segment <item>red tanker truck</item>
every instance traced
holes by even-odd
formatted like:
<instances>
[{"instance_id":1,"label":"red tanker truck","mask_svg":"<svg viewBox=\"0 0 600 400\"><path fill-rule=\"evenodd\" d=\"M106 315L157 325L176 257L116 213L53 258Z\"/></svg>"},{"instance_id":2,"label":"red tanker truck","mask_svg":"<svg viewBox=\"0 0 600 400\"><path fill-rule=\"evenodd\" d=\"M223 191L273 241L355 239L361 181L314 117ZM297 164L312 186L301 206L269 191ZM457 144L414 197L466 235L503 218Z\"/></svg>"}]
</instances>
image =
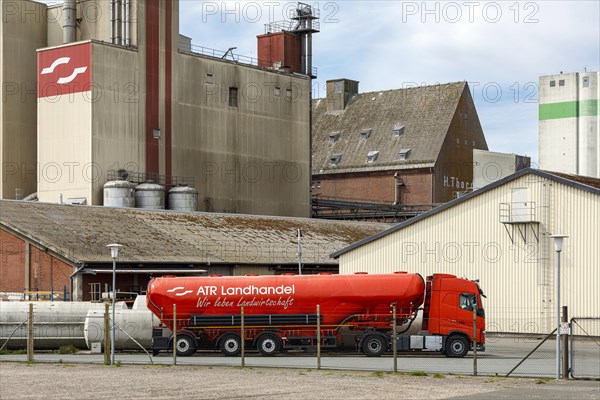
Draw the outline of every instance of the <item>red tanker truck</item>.
<instances>
[{"instance_id":1,"label":"red tanker truck","mask_svg":"<svg viewBox=\"0 0 600 400\"><path fill-rule=\"evenodd\" d=\"M395 336L398 351L423 350L436 350L449 357L464 357L473 346L473 306L478 304L476 321L478 350L484 350L485 330L485 317L481 301L482 292L476 282L445 274L435 274L424 280L420 274L395 273L391 274L245 276L171 277L156 278L150 281L147 294L147 307L160 319L161 325L153 329L153 351L155 355L160 351L172 349L172 332L177 329L176 346L178 355L189 356L199 349L220 349L225 355L234 356L239 354L241 349L241 307L244 306L244 346L268 356L290 349L315 350L317 343L317 320L320 322L321 349L355 348L368 356L379 356L392 348L392 305L396 304L397 331ZM415 320L418 309L422 310L421 332L411 335L405 333ZM176 324L173 323L173 310L176 304Z\"/></svg>"}]
</instances>

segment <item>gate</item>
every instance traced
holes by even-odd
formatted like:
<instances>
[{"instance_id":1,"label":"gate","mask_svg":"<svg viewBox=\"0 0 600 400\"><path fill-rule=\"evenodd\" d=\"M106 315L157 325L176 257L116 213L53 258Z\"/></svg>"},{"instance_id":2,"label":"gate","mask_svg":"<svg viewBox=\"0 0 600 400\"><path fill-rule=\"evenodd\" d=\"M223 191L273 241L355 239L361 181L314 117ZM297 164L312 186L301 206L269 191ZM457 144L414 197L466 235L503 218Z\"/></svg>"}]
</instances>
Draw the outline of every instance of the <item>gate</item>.
<instances>
[{"instance_id":1,"label":"gate","mask_svg":"<svg viewBox=\"0 0 600 400\"><path fill-rule=\"evenodd\" d=\"M571 329L570 340L570 372L572 377L576 379L600 379L600 317L587 318L579 317L571 318L570 325Z\"/></svg>"}]
</instances>

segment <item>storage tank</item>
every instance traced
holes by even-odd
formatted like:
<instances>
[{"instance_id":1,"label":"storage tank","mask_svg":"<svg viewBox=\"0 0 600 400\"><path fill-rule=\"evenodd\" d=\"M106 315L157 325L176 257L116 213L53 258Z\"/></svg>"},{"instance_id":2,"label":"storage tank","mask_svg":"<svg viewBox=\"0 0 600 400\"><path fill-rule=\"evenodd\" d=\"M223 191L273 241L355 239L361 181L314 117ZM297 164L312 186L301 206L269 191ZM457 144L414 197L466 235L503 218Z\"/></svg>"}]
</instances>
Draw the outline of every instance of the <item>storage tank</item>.
<instances>
[{"instance_id":1,"label":"storage tank","mask_svg":"<svg viewBox=\"0 0 600 400\"><path fill-rule=\"evenodd\" d=\"M147 349L152 348L152 330L154 326L159 324L158 318L147 309L145 296L141 295L137 297L132 309L116 309L115 316L116 327L115 332L115 348L118 350L141 350L136 341L142 346ZM90 350L93 342L100 343L103 348L104 334L104 310L89 310L85 319L84 330L85 341Z\"/></svg>"},{"instance_id":2,"label":"storage tank","mask_svg":"<svg viewBox=\"0 0 600 400\"><path fill-rule=\"evenodd\" d=\"M165 191L163 186L152 182L145 182L137 186L135 190L135 200L137 208L148 209L165 209Z\"/></svg>"},{"instance_id":3,"label":"storage tank","mask_svg":"<svg viewBox=\"0 0 600 400\"><path fill-rule=\"evenodd\" d=\"M104 206L111 207L128 207L132 208L135 207L135 184L125 180L116 180L105 183L104 188Z\"/></svg>"},{"instance_id":4,"label":"storage tank","mask_svg":"<svg viewBox=\"0 0 600 400\"><path fill-rule=\"evenodd\" d=\"M180 185L175 187L174 187L169 191L168 198L168 208L171 210L187 212L192 212L197 211L197 207L198 191L194 188L187 185Z\"/></svg>"},{"instance_id":5,"label":"storage tank","mask_svg":"<svg viewBox=\"0 0 600 400\"><path fill-rule=\"evenodd\" d=\"M72 345L80 349L88 347L84 336L84 325L88 311L104 312L104 304L88 302L32 302L34 315L34 336L36 349L56 349L63 345ZM21 324L28 319L29 302L0 302L0 346L6 341L13 331L17 329L7 345L8 349L25 348L27 343L28 323ZM115 310L127 309L126 302L117 302Z\"/></svg>"},{"instance_id":6,"label":"storage tank","mask_svg":"<svg viewBox=\"0 0 600 400\"><path fill-rule=\"evenodd\" d=\"M391 303L396 303L399 314L409 314L416 310L424 301L425 282L419 274L405 274L318 275L215 277L167 277L155 278L150 281L146 298L149 309L154 313L168 318L173 308L173 304L177 304L177 317L185 320L195 315L240 314L240 305L245 305L245 314L310 314L315 312L316 306L321 305L322 324L337 324L349 316L356 314L389 314Z\"/></svg>"}]
</instances>

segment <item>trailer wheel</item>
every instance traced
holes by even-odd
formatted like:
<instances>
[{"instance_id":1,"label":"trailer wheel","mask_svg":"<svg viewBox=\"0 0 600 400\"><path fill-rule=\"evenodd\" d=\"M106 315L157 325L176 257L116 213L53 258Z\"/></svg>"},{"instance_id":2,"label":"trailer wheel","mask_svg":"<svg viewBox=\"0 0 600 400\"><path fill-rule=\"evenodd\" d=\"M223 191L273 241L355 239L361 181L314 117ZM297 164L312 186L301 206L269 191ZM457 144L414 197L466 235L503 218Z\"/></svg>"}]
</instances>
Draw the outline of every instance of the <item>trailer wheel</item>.
<instances>
[{"instance_id":1,"label":"trailer wheel","mask_svg":"<svg viewBox=\"0 0 600 400\"><path fill-rule=\"evenodd\" d=\"M238 335L230 333L223 336L220 342L220 346L221 352L227 356L236 356L240 353L241 349L241 339Z\"/></svg>"},{"instance_id":2,"label":"trailer wheel","mask_svg":"<svg viewBox=\"0 0 600 400\"><path fill-rule=\"evenodd\" d=\"M457 335L455 335L448 338L446 342L446 345L444 353L447 357L454 358L462 358L468 353L469 349L469 343L465 337Z\"/></svg>"},{"instance_id":3,"label":"trailer wheel","mask_svg":"<svg viewBox=\"0 0 600 400\"><path fill-rule=\"evenodd\" d=\"M377 357L382 355L386 351L387 345L386 341L383 337L379 335L374 335L372 334L365 337L362 344L362 348L363 352L366 356L373 357Z\"/></svg>"},{"instance_id":4,"label":"trailer wheel","mask_svg":"<svg viewBox=\"0 0 600 400\"><path fill-rule=\"evenodd\" d=\"M261 354L265 356L273 356L279 352L281 347L279 338L273 334L264 334L258 339L257 344L258 349Z\"/></svg>"},{"instance_id":5,"label":"trailer wheel","mask_svg":"<svg viewBox=\"0 0 600 400\"><path fill-rule=\"evenodd\" d=\"M195 342L193 338L187 335L178 335L176 343L176 351L178 356L183 356L185 357L190 356L196 351L196 347Z\"/></svg>"}]
</instances>

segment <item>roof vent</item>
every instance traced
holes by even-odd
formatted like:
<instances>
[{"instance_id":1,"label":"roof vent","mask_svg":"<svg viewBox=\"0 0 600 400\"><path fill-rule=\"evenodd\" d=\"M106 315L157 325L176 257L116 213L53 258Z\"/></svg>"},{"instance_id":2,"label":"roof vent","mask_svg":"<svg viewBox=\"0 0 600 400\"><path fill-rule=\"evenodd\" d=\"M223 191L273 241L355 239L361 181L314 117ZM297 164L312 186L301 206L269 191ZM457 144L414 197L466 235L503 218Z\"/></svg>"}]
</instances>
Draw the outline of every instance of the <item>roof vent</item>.
<instances>
[{"instance_id":1,"label":"roof vent","mask_svg":"<svg viewBox=\"0 0 600 400\"><path fill-rule=\"evenodd\" d=\"M404 148L400 150L399 155L399 159L402 160L407 160L409 157L411 151L412 150L408 148Z\"/></svg>"},{"instance_id":2,"label":"roof vent","mask_svg":"<svg viewBox=\"0 0 600 400\"><path fill-rule=\"evenodd\" d=\"M360 139L363 140L367 140L370 136L372 132L372 129L370 128L368 129L363 129L360 133Z\"/></svg>"},{"instance_id":3,"label":"roof vent","mask_svg":"<svg viewBox=\"0 0 600 400\"><path fill-rule=\"evenodd\" d=\"M340 136L340 132L334 132L329 135L329 140L331 143L335 143L339 138Z\"/></svg>"},{"instance_id":4,"label":"roof vent","mask_svg":"<svg viewBox=\"0 0 600 400\"><path fill-rule=\"evenodd\" d=\"M367 157L367 163L372 163L377 160L379 152L380 151L369 151Z\"/></svg>"},{"instance_id":5,"label":"roof vent","mask_svg":"<svg viewBox=\"0 0 600 400\"><path fill-rule=\"evenodd\" d=\"M330 158L330 165L333 166L337 166L341 160L342 156L342 154L333 154Z\"/></svg>"},{"instance_id":6,"label":"roof vent","mask_svg":"<svg viewBox=\"0 0 600 400\"><path fill-rule=\"evenodd\" d=\"M395 125L393 129L393 135L394 137L398 137L402 135L404 133L405 127L404 125L400 124L396 125Z\"/></svg>"}]
</instances>

